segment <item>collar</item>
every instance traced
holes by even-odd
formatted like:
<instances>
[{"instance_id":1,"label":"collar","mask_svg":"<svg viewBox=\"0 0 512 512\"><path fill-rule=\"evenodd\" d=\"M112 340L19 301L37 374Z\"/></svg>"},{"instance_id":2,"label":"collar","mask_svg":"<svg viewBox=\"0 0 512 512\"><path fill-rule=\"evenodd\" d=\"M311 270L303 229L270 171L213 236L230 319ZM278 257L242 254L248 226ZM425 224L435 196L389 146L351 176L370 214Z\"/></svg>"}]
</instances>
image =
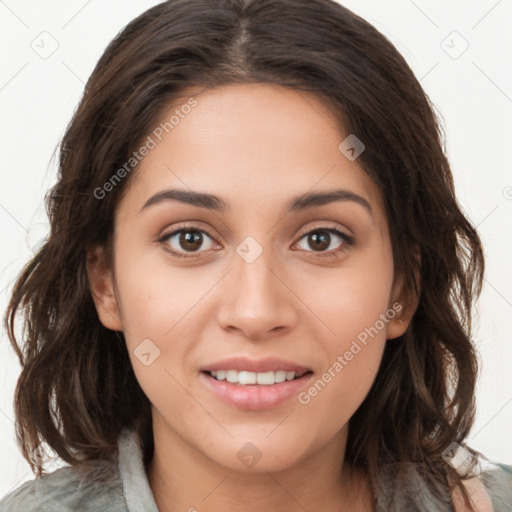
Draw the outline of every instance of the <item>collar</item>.
<instances>
[{"instance_id":1,"label":"collar","mask_svg":"<svg viewBox=\"0 0 512 512\"><path fill-rule=\"evenodd\" d=\"M143 462L142 450L140 444L140 440L136 432L125 428L119 436L118 441L119 455L118 462L118 466L122 482L124 494L128 510L128 512L159 512L151 489L148 481Z\"/></svg>"}]
</instances>

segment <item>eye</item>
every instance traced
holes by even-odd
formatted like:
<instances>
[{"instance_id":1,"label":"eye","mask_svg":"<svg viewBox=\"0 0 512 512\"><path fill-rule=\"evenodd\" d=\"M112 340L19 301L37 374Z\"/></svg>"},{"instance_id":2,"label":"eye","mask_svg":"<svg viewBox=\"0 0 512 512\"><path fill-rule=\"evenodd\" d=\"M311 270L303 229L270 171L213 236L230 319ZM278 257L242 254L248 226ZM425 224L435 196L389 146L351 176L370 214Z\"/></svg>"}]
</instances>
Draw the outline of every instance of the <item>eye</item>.
<instances>
[{"instance_id":1,"label":"eye","mask_svg":"<svg viewBox=\"0 0 512 512\"><path fill-rule=\"evenodd\" d=\"M213 238L205 231L195 226L183 226L168 233L164 233L157 241L166 245L166 250L173 254L173 256L180 257L195 257L195 254L185 254L188 253L195 253L199 252L205 241L205 236L210 241L204 249L207 250L212 249L213 243Z\"/></svg>"},{"instance_id":2,"label":"eye","mask_svg":"<svg viewBox=\"0 0 512 512\"><path fill-rule=\"evenodd\" d=\"M194 254L214 249L215 245L213 238L205 231L196 226L190 225L182 226L162 235L157 241L164 245L165 250L178 258L197 257L201 254ZM298 246L302 250L315 253L319 257L334 257L352 247L354 243L354 237L348 235L336 228L330 227L317 227L302 235L299 240L293 246ZM301 242L304 238L307 247L301 246ZM221 247L217 243L217 249ZM331 248L333 244L336 248ZM206 248L204 245L206 240ZM204 251L200 251L201 247Z\"/></svg>"},{"instance_id":3,"label":"eye","mask_svg":"<svg viewBox=\"0 0 512 512\"><path fill-rule=\"evenodd\" d=\"M314 229L304 234L295 245L300 245L300 241L306 240L301 249L310 252L315 252L318 256L323 257L335 256L339 253L346 251L352 247L354 243L354 237L348 235L336 228L328 227L315 227ZM342 243L336 243L336 239L341 240ZM304 245L311 247L312 251L307 247L304 247ZM335 248L333 249L333 244Z\"/></svg>"}]
</instances>

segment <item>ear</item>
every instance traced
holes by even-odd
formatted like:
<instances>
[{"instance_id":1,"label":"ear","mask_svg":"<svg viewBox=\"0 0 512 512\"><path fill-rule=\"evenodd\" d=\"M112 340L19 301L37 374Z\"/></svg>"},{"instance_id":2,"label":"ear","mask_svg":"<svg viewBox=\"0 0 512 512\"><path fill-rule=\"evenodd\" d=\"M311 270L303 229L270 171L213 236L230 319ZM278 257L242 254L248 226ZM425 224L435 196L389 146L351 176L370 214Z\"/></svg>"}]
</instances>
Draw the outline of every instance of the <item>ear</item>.
<instances>
[{"instance_id":1,"label":"ear","mask_svg":"<svg viewBox=\"0 0 512 512\"><path fill-rule=\"evenodd\" d=\"M393 286L389 306L390 310L395 311L395 317L389 321L386 332L386 339L391 340L400 337L405 333L417 308L419 302L420 286L420 279L419 270L421 262L420 250L417 246L414 251L416 260L418 261L418 268L415 269L415 277L418 291L417 295L413 290L405 290L405 280L403 274L398 275Z\"/></svg>"},{"instance_id":2,"label":"ear","mask_svg":"<svg viewBox=\"0 0 512 512\"><path fill-rule=\"evenodd\" d=\"M104 327L116 331L122 331L122 325L117 298L114 289L114 282L112 269L106 260L105 252L103 247L97 247L87 252L86 265L89 285L98 316Z\"/></svg>"}]
</instances>

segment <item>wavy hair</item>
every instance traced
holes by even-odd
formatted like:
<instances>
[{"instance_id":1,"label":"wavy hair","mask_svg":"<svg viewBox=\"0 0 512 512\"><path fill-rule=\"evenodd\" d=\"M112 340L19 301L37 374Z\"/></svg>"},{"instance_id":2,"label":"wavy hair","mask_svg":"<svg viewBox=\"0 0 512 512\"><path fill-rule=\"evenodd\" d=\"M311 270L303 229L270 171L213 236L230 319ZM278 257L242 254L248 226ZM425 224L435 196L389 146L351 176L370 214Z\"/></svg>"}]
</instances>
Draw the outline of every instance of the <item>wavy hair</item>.
<instances>
[{"instance_id":1,"label":"wavy hair","mask_svg":"<svg viewBox=\"0 0 512 512\"><path fill-rule=\"evenodd\" d=\"M414 316L404 335L386 345L381 366L368 395L350 420L345 463L368 474L372 483L384 463L420 463L429 489L460 487L469 506L463 480L468 477L446 463L441 454L454 441L463 446L474 420L478 360L471 338L472 303L481 293L484 265L482 245L476 230L457 203L451 170L443 146L445 137L434 107L403 57L386 37L364 20L333 0L169 0L147 10L127 25L109 44L85 86L82 98L60 143L58 181L45 198L50 224L49 238L18 275L3 322L22 366L15 394L16 434L21 451L38 476L45 469L33 450L42 442L51 447L61 459L78 468L115 456L118 436L123 427L135 428L141 438L146 466L154 453L150 404L134 376L122 333L107 330L99 321L87 279L86 254L91 248L100 246L111 252L114 212L124 190L136 174L136 168L100 200L96 193L130 157L140 142L151 131L167 107L188 87L210 88L237 83L270 83L312 93L326 101L347 133L355 133L367 146L357 162L378 185L383 195L390 229L395 275L403 276L407 296L418 300ZM16 334L18 312L22 321L22 334Z\"/></svg>"}]
</instances>

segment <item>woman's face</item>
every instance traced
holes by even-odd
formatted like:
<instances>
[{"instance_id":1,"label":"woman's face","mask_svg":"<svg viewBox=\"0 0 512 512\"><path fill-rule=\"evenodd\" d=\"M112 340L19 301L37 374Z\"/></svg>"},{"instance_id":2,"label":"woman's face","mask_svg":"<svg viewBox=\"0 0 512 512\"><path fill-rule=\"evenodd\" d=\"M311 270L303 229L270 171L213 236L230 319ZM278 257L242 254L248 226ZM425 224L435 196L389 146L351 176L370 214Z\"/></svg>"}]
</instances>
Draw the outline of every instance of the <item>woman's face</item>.
<instances>
[{"instance_id":1,"label":"woman's face","mask_svg":"<svg viewBox=\"0 0 512 512\"><path fill-rule=\"evenodd\" d=\"M349 420L369 392L378 370L386 340L400 336L407 328L398 285L394 283L392 251L383 202L378 188L359 165L349 141L339 147L347 137L323 103L314 96L278 86L258 84L227 86L186 97L161 118L165 122L178 110L166 129L156 127L146 142L149 149L118 206L115 220L114 273L101 273L92 265L89 274L100 319L107 328L123 331L136 377L153 406L154 429L167 439L178 439L196 454L225 467L248 471L273 471L288 468L329 447L344 447ZM221 370L217 377L225 380L215 380L207 370Z\"/></svg>"}]
</instances>

